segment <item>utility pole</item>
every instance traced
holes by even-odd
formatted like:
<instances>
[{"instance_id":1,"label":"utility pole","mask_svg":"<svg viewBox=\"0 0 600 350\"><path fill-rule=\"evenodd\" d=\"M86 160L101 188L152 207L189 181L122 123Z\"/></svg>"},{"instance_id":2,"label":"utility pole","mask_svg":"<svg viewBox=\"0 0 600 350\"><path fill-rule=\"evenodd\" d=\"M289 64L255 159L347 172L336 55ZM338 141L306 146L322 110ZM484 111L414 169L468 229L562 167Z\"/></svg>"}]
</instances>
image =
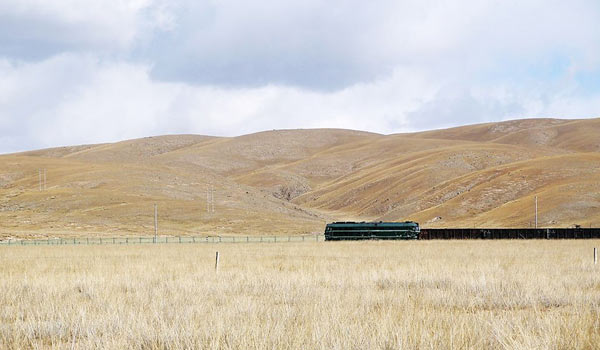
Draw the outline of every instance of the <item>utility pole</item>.
<instances>
[{"instance_id":1,"label":"utility pole","mask_svg":"<svg viewBox=\"0 0 600 350\"><path fill-rule=\"evenodd\" d=\"M42 191L42 174L41 169L38 169L39 185L39 191Z\"/></svg>"},{"instance_id":2,"label":"utility pole","mask_svg":"<svg viewBox=\"0 0 600 350\"><path fill-rule=\"evenodd\" d=\"M46 169L44 169L43 174L43 189L45 192L46 188Z\"/></svg>"},{"instance_id":3,"label":"utility pole","mask_svg":"<svg viewBox=\"0 0 600 350\"><path fill-rule=\"evenodd\" d=\"M154 222L155 232L154 239L154 243L157 243L158 224L157 211L157 204L154 204Z\"/></svg>"},{"instance_id":4,"label":"utility pole","mask_svg":"<svg viewBox=\"0 0 600 350\"><path fill-rule=\"evenodd\" d=\"M538 226L538 200L536 195L535 197L535 227L537 230Z\"/></svg>"},{"instance_id":5,"label":"utility pole","mask_svg":"<svg viewBox=\"0 0 600 350\"><path fill-rule=\"evenodd\" d=\"M211 212L214 213L215 211L214 195L215 189L214 191L214 187L215 186L211 185Z\"/></svg>"},{"instance_id":6,"label":"utility pole","mask_svg":"<svg viewBox=\"0 0 600 350\"><path fill-rule=\"evenodd\" d=\"M214 203L214 186L211 184L207 184L207 190L206 192L207 196L206 205L207 209L207 213L213 213L215 212Z\"/></svg>"}]
</instances>

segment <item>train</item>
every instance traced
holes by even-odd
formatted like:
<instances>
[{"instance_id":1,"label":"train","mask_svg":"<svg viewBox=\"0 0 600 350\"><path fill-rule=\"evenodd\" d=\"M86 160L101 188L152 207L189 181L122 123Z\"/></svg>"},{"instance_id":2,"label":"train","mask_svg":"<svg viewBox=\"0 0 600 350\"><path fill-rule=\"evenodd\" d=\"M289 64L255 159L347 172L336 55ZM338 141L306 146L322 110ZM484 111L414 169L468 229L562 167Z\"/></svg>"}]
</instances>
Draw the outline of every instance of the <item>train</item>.
<instances>
[{"instance_id":1,"label":"train","mask_svg":"<svg viewBox=\"0 0 600 350\"><path fill-rule=\"evenodd\" d=\"M378 239L387 240L430 240L467 239L600 239L600 228L583 228L578 226L571 228L420 228L418 223L413 221L395 222L335 222L325 225L325 241Z\"/></svg>"},{"instance_id":2,"label":"train","mask_svg":"<svg viewBox=\"0 0 600 350\"><path fill-rule=\"evenodd\" d=\"M386 239L418 239L420 231L419 224L413 221L397 222L335 222L326 225L325 232L325 241L342 240Z\"/></svg>"}]
</instances>

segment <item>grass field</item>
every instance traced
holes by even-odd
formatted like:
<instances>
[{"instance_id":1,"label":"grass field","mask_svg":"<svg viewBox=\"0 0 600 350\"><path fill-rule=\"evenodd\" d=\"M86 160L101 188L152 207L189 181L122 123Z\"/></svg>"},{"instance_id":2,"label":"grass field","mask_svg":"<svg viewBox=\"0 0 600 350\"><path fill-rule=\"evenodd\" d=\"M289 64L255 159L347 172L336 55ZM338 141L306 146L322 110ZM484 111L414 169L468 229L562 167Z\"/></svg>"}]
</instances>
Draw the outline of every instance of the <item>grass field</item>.
<instances>
[{"instance_id":1,"label":"grass field","mask_svg":"<svg viewBox=\"0 0 600 350\"><path fill-rule=\"evenodd\" d=\"M600 267L593 266L592 249L599 241L477 241L289 243L271 244L209 244L187 245L0 247L0 348L9 349L303 349L597 349L600 343ZM221 255L219 272L215 274L214 257L216 249Z\"/></svg>"}]
</instances>

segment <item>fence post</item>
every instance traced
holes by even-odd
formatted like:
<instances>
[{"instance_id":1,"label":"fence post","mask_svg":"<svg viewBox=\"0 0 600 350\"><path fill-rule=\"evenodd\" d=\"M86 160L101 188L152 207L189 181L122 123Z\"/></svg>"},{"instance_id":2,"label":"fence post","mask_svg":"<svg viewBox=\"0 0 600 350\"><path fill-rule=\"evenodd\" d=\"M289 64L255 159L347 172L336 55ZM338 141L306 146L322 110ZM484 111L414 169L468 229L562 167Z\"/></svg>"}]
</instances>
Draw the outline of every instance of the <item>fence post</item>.
<instances>
[{"instance_id":1,"label":"fence post","mask_svg":"<svg viewBox=\"0 0 600 350\"><path fill-rule=\"evenodd\" d=\"M595 246L593 250L594 261L594 265L598 264L597 263L597 249Z\"/></svg>"},{"instance_id":2,"label":"fence post","mask_svg":"<svg viewBox=\"0 0 600 350\"><path fill-rule=\"evenodd\" d=\"M216 253L215 268L215 272L218 273L219 263L219 253L217 250Z\"/></svg>"}]
</instances>

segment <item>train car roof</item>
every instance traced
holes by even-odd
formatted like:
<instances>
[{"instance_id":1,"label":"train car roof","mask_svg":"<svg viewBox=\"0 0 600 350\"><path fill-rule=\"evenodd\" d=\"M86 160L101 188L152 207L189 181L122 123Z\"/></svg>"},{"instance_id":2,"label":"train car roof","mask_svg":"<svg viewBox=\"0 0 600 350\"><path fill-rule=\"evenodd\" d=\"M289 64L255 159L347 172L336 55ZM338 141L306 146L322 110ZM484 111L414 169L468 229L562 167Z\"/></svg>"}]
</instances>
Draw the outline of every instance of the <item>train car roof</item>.
<instances>
[{"instance_id":1,"label":"train car roof","mask_svg":"<svg viewBox=\"0 0 600 350\"><path fill-rule=\"evenodd\" d=\"M334 222L326 225L329 226L384 226L411 226L415 225L419 226L417 222L410 221L398 222L386 222L381 221L377 222Z\"/></svg>"}]
</instances>

